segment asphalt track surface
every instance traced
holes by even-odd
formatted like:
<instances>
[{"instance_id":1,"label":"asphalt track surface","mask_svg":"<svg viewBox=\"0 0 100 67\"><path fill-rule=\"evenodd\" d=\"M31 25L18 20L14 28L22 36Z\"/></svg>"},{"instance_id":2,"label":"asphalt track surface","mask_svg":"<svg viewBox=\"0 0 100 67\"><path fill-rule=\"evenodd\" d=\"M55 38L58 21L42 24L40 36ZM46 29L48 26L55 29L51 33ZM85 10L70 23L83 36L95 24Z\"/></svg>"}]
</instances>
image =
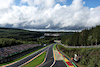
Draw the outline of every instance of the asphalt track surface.
<instances>
[{"instance_id":1,"label":"asphalt track surface","mask_svg":"<svg viewBox=\"0 0 100 67\"><path fill-rule=\"evenodd\" d=\"M65 63L61 60L58 61L57 60L53 67L67 67Z\"/></svg>"},{"instance_id":2,"label":"asphalt track surface","mask_svg":"<svg viewBox=\"0 0 100 67\"><path fill-rule=\"evenodd\" d=\"M49 47L47 54L46 61L45 60L44 64L43 64L39 67L50 67L53 63L54 59L53 58L53 49L52 51L53 46L53 45Z\"/></svg>"},{"instance_id":3,"label":"asphalt track surface","mask_svg":"<svg viewBox=\"0 0 100 67\"><path fill-rule=\"evenodd\" d=\"M44 62L45 63L40 66L38 67L49 67L53 64L54 60L53 55L53 45L49 47L46 59L46 61ZM58 61L57 60L53 66L54 67L66 67L65 63L61 60Z\"/></svg>"},{"instance_id":4,"label":"asphalt track surface","mask_svg":"<svg viewBox=\"0 0 100 67\"><path fill-rule=\"evenodd\" d=\"M31 59L40 53L48 49L50 46L47 47L42 49L38 51L27 57L23 59L22 59L16 63L6 67L17 67L23 64Z\"/></svg>"},{"instance_id":5,"label":"asphalt track surface","mask_svg":"<svg viewBox=\"0 0 100 67\"><path fill-rule=\"evenodd\" d=\"M38 51L27 57L23 59L22 59L16 63L6 67L20 67L20 65L21 65L33 58L40 53L46 50L47 50L47 54L46 61L44 62L45 63L38 67L49 67L53 64L54 60L53 53L53 45L51 45ZM62 61L56 61L54 65L52 66L55 67L66 67L65 63L61 60Z\"/></svg>"}]
</instances>

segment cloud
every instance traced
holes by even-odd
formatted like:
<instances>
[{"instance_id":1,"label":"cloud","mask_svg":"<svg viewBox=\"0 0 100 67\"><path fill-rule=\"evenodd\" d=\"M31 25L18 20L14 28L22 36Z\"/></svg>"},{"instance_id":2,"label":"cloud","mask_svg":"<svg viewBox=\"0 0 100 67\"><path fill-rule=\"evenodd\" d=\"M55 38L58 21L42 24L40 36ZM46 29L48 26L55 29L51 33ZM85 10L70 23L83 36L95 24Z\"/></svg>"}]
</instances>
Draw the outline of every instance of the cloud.
<instances>
[{"instance_id":1,"label":"cloud","mask_svg":"<svg viewBox=\"0 0 100 67\"><path fill-rule=\"evenodd\" d=\"M0 10L11 8L9 7L13 4L14 0L0 0Z\"/></svg>"},{"instance_id":2,"label":"cloud","mask_svg":"<svg viewBox=\"0 0 100 67\"><path fill-rule=\"evenodd\" d=\"M49 28L50 26L50 24L45 27L45 28Z\"/></svg>"},{"instance_id":3,"label":"cloud","mask_svg":"<svg viewBox=\"0 0 100 67\"><path fill-rule=\"evenodd\" d=\"M54 6L55 2L55 0L21 0L21 3L26 4L24 3L28 3L29 6L33 6L37 7L41 9L46 9Z\"/></svg>"},{"instance_id":4,"label":"cloud","mask_svg":"<svg viewBox=\"0 0 100 67\"><path fill-rule=\"evenodd\" d=\"M21 5L20 6L16 6L14 2L16 1L12 0L2 0L0 3L0 27L8 27L15 28L32 29L46 29L44 28L53 29L61 29L59 30L63 29L67 30L68 29L72 30L73 28L74 30L77 29L77 30L84 29L86 27L90 27L95 26L100 24L100 6L93 8L89 8L84 6L85 2L84 2L81 0L73 0L72 4L67 6L68 5L62 5L59 3L57 2L64 2L67 0L21 0L20 3ZM26 3L30 6L28 6L22 4L27 4Z\"/></svg>"}]
</instances>

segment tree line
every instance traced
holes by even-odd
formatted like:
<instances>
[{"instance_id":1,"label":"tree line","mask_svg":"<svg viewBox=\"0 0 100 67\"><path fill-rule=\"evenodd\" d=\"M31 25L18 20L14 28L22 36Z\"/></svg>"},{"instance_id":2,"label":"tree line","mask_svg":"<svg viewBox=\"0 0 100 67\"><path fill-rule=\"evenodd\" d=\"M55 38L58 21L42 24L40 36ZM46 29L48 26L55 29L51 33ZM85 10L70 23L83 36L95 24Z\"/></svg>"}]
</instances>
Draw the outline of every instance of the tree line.
<instances>
[{"instance_id":1,"label":"tree line","mask_svg":"<svg viewBox=\"0 0 100 67\"><path fill-rule=\"evenodd\" d=\"M62 37L49 37L39 38L44 35L45 32L39 32L24 30L20 29L6 28L0 28L0 48L4 47L17 45L24 44L46 44L53 43L55 39L58 39Z\"/></svg>"},{"instance_id":2,"label":"tree line","mask_svg":"<svg viewBox=\"0 0 100 67\"><path fill-rule=\"evenodd\" d=\"M87 29L80 31L82 32L76 32L72 34L65 36L62 37L61 42L64 44L72 46L82 46L80 45L84 46L88 45L87 46L91 45L95 45L100 44L100 25L98 25L98 26L90 28L91 29Z\"/></svg>"}]
</instances>

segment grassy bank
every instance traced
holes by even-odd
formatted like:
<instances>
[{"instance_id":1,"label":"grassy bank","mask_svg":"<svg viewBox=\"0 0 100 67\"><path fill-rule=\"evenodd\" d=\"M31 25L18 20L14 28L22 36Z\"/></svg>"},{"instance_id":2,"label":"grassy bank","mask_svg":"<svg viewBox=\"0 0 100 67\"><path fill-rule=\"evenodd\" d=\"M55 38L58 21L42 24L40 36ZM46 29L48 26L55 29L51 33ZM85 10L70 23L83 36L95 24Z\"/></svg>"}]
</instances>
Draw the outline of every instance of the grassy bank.
<instances>
[{"instance_id":1,"label":"grassy bank","mask_svg":"<svg viewBox=\"0 0 100 67\"><path fill-rule=\"evenodd\" d=\"M0 66L6 65L17 61L22 59L36 52L37 51L41 50L40 49L45 48L43 47L41 48L32 52L21 57L13 61L6 63L0 64ZM45 47L47 47L46 45ZM50 43L50 45L51 45L51 44ZM49 45L48 44L48 46L49 46Z\"/></svg>"},{"instance_id":2,"label":"grassy bank","mask_svg":"<svg viewBox=\"0 0 100 67\"><path fill-rule=\"evenodd\" d=\"M0 66L1 66L12 63L22 59L26 57L39 50L43 48L41 48L39 49L34 51L21 57L13 61L6 63L0 64Z\"/></svg>"},{"instance_id":3,"label":"grassy bank","mask_svg":"<svg viewBox=\"0 0 100 67\"><path fill-rule=\"evenodd\" d=\"M45 51L44 53L39 56L29 63L21 67L34 67L42 63L44 60L46 53Z\"/></svg>"},{"instance_id":4,"label":"grassy bank","mask_svg":"<svg viewBox=\"0 0 100 67\"><path fill-rule=\"evenodd\" d=\"M56 49L56 45L58 44L55 44L53 47L55 51Z\"/></svg>"},{"instance_id":5,"label":"grassy bank","mask_svg":"<svg viewBox=\"0 0 100 67\"><path fill-rule=\"evenodd\" d=\"M100 67L100 48L66 48L60 45L58 45L58 48L62 51L67 55L70 57L74 57L74 54L79 54L77 55L81 56L81 59L78 63L84 67Z\"/></svg>"}]
</instances>

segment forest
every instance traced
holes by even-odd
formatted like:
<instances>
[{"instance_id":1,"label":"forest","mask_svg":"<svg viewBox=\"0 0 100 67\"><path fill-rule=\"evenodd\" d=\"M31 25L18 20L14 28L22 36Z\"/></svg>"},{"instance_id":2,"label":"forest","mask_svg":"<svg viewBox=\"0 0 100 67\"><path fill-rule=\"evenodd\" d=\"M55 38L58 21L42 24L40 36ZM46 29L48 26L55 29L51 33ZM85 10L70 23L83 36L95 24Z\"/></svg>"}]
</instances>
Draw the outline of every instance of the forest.
<instances>
[{"instance_id":1,"label":"forest","mask_svg":"<svg viewBox=\"0 0 100 67\"><path fill-rule=\"evenodd\" d=\"M91 29L87 29L80 31L82 32L76 32L72 34L68 35L62 37L61 42L66 45L75 46L83 46L96 45L100 44L100 25L98 25L98 26L90 28Z\"/></svg>"},{"instance_id":2,"label":"forest","mask_svg":"<svg viewBox=\"0 0 100 67\"><path fill-rule=\"evenodd\" d=\"M55 39L61 39L61 36L57 37L49 37L39 38L44 35L45 32L41 32L31 31L21 29L9 28L0 28L0 48L4 47L17 45L24 44L48 44L53 43ZM50 33L56 33L54 32L47 32ZM67 35L65 33L62 35Z\"/></svg>"},{"instance_id":3,"label":"forest","mask_svg":"<svg viewBox=\"0 0 100 67\"><path fill-rule=\"evenodd\" d=\"M21 29L9 28L0 28L0 48L3 47L11 46L15 45L26 44L31 44L29 43L34 44L35 42L34 41L38 38L44 34L41 32L35 32Z\"/></svg>"},{"instance_id":4,"label":"forest","mask_svg":"<svg viewBox=\"0 0 100 67\"><path fill-rule=\"evenodd\" d=\"M7 28L0 28L0 38L13 38L17 40L32 40L33 38L37 38L43 35L43 33L41 32L37 32L25 30L21 29Z\"/></svg>"}]
</instances>

